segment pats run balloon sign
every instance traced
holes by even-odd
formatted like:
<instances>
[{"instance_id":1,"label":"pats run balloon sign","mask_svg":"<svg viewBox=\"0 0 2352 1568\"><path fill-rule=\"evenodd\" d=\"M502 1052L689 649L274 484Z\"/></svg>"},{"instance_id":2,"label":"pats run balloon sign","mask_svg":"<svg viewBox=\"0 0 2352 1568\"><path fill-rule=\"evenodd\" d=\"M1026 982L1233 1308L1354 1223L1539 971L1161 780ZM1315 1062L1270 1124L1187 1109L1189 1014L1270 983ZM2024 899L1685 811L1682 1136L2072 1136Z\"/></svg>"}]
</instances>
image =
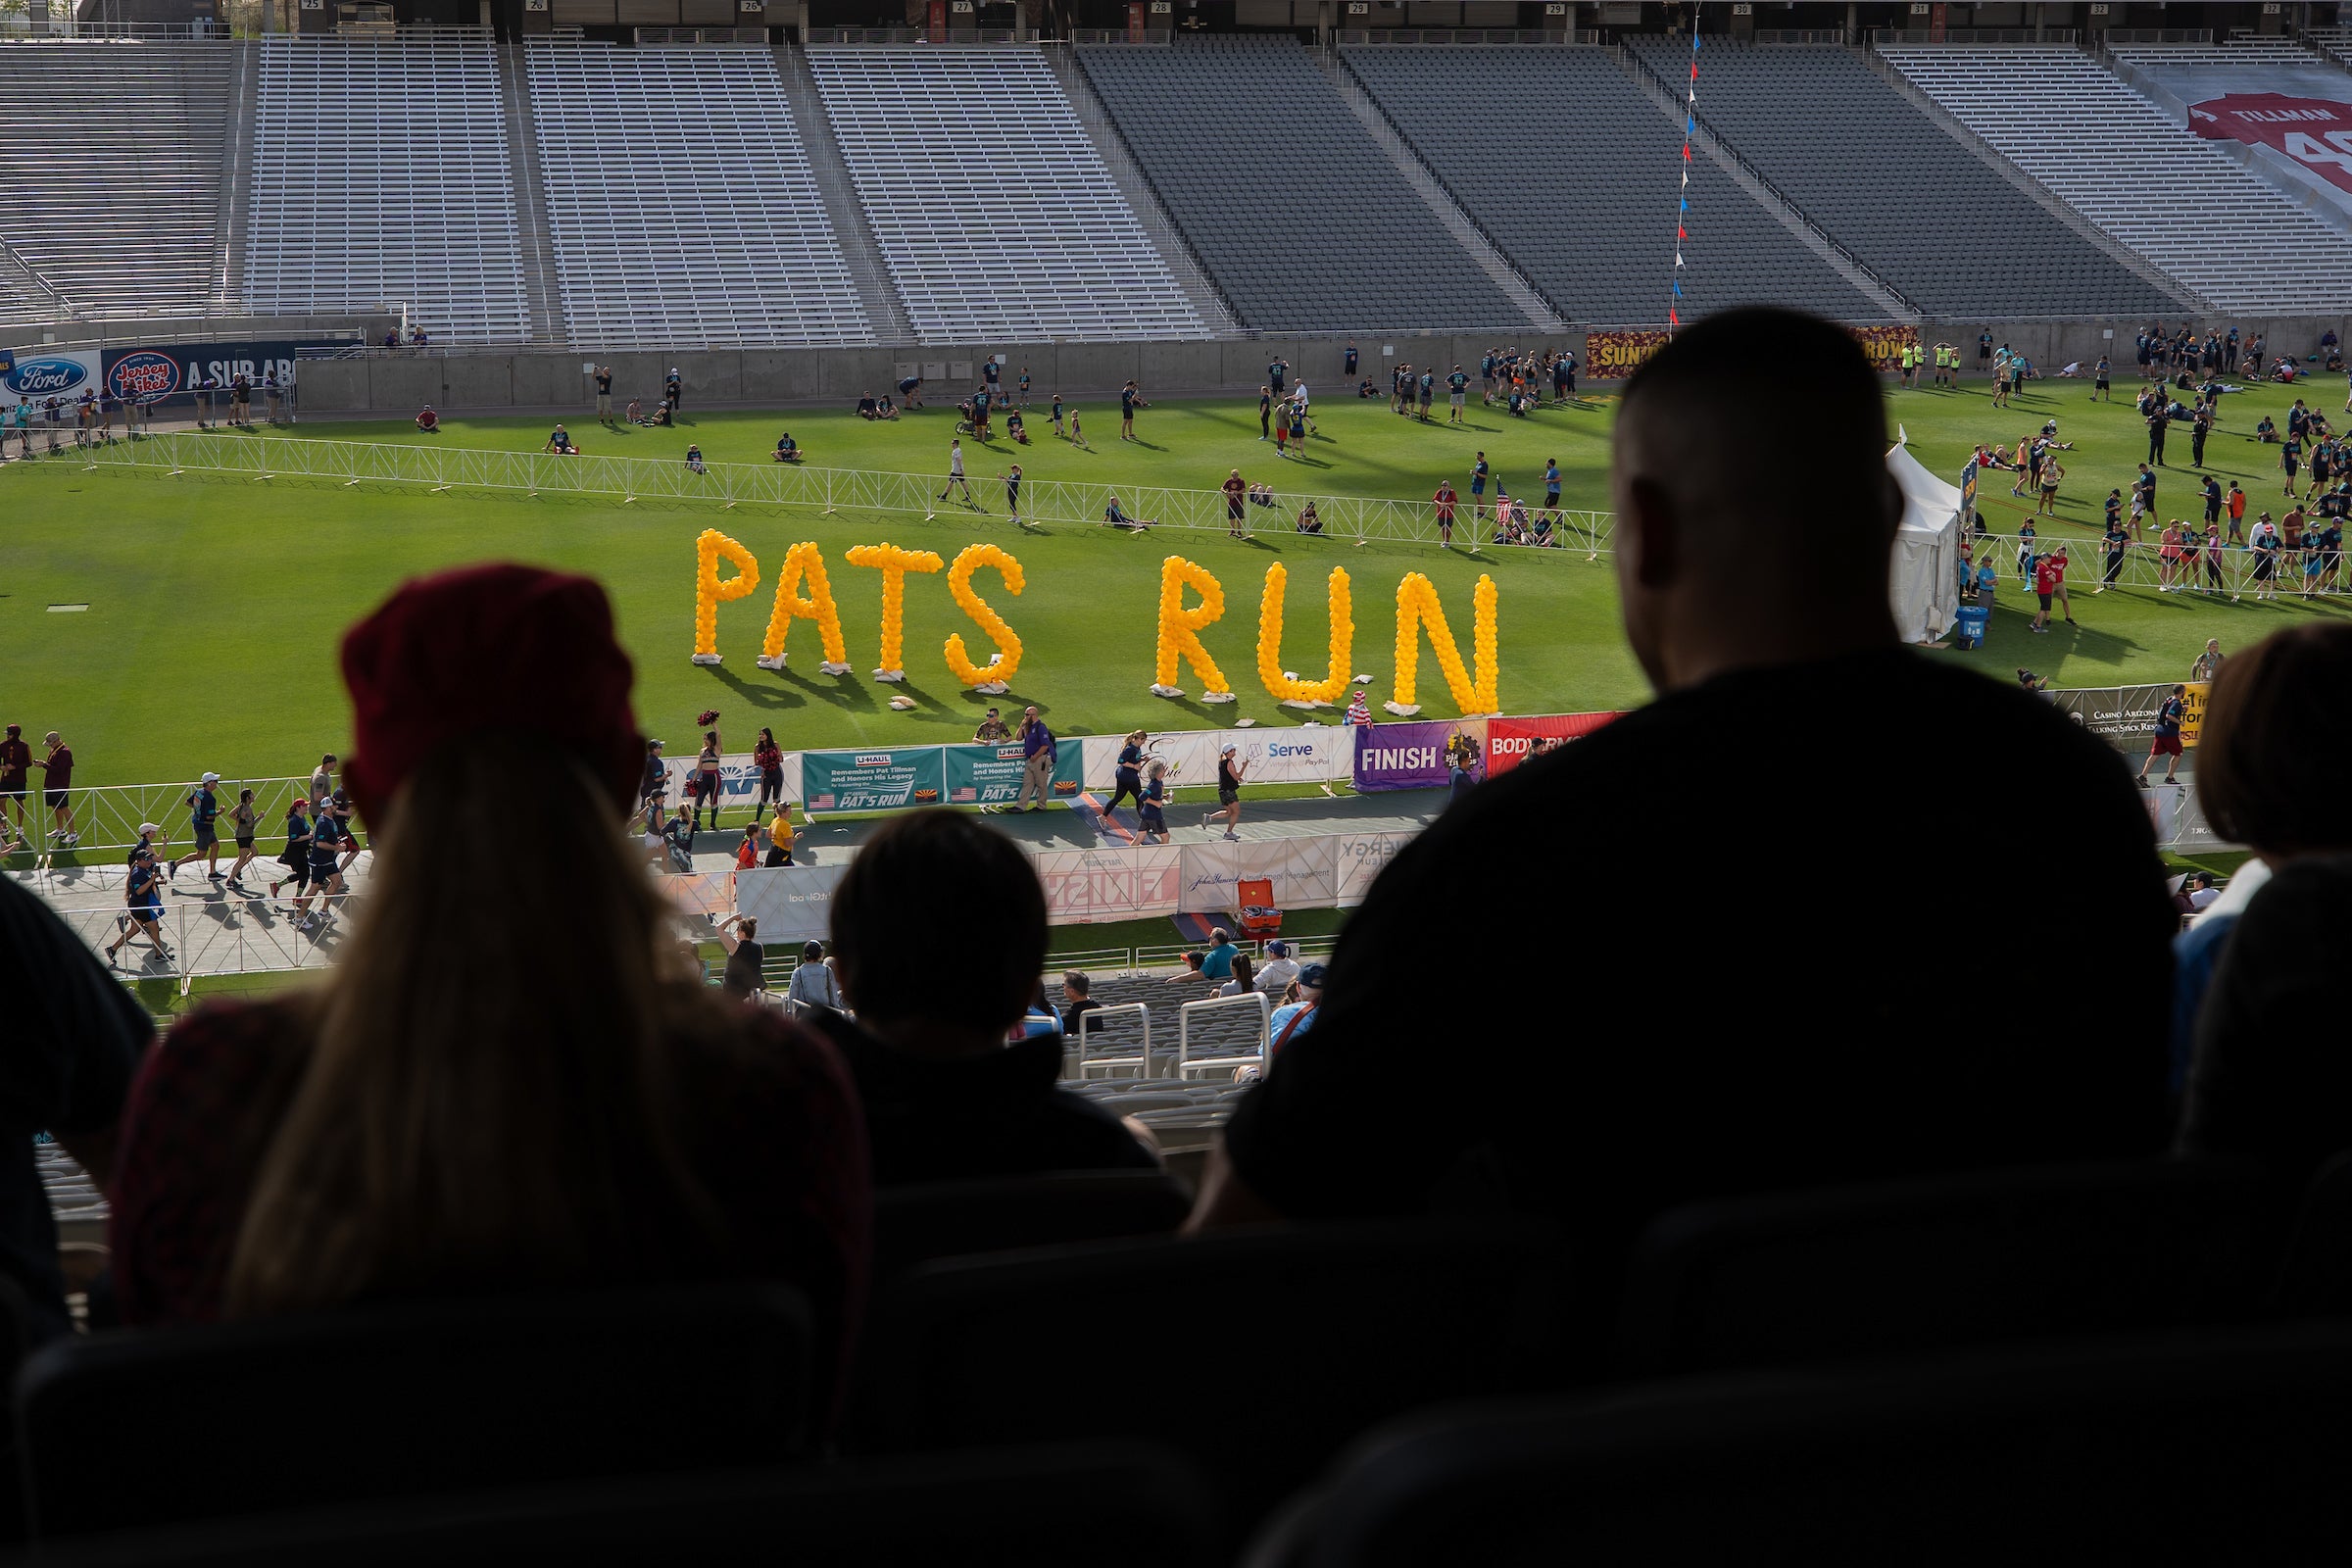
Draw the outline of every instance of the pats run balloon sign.
<instances>
[{"instance_id":1,"label":"pats run balloon sign","mask_svg":"<svg viewBox=\"0 0 2352 1568\"><path fill-rule=\"evenodd\" d=\"M998 544L969 543L948 564L937 554L881 543L851 547L844 564L882 574L875 680L904 681L906 597L910 581L941 574L956 606L994 649L980 662L962 631L946 638L940 654L951 676L971 692L1002 694L1021 668L1025 648L1019 635L974 582L980 572L992 573L1005 598L1023 596L1029 581L1020 561ZM1417 714L1421 654L1426 645L1455 705L1464 714L1487 715L1500 710L1499 592L1492 577L1482 573L1471 588L1466 654L1434 581L1419 571L1404 573L1396 590L1390 713ZM1263 690L1286 708L1319 709L1339 707L1355 681L1354 597L1348 571L1334 565L1325 576L1323 614L1315 638L1298 637L1298 662L1308 673L1286 667L1285 630L1290 585L1284 564L1267 565L1259 591L1252 662ZM1206 566L1172 555L1161 564L1151 692L1180 699L1186 670L1199 679L1205 703L1234 703L1239 698L1200 635L1226 615L1225 587ZM850 675L847 640L822 550L805 539L785 550L757 664L782 671L794 623L810 621L820 646L822 674ZM706 528L696 537L693 662L720 664L718 607L757 593L763 577L754 551L715 528Z\"/></svg>"}]
</instances>

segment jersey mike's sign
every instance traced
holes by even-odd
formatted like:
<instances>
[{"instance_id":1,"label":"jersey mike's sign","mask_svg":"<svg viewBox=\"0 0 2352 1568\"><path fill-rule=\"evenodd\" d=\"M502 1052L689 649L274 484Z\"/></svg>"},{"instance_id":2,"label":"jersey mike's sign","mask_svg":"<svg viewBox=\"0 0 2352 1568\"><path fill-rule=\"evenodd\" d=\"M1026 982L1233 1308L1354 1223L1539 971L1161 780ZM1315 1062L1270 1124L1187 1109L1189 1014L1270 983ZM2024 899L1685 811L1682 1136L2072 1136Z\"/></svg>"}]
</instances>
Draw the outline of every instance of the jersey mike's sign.
<instances>
[{"instance_id":1,"label":"jersey mike's sign","mask_svg":"<svg viewBox=\"0 0 2352 1568\"><path fill-rule=\"evenodd\" d=\"M2352 102L2274 93L2231 93L2190 105L2187 114L2188 127L2201 137L2271 148L2340 188L2352 192Z\"/></svg>"}]
</instances>

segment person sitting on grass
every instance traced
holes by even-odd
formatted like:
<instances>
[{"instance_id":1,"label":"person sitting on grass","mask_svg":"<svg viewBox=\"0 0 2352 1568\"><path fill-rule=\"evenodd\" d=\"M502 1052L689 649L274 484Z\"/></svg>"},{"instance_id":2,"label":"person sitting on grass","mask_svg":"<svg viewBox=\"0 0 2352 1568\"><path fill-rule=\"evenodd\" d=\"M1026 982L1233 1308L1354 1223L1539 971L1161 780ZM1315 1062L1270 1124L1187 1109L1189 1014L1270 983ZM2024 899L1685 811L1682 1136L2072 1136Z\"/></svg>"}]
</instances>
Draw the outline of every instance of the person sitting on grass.
<instances>
[{"instance_id":1,"label":"person sitting on grass","mask_svg":"<svg viewBox=\"0 0 2352 1568\"><path fill-rule=\"evenodd\" d=\"M1029 444L1022 414L1016 409L1007 414L1006 424L1006 433L1014 443L1024 445Z\"/></svg>"},{"instance_id":2,"label":"person sitting on grass","mask_svg":"<svg viewBox=\"0 0 2352 1568\"><path fill-rule=\"evenodd\" d=\"M809 1025L830 1038L850 1065L862 1104L874 1182L880 1187L1068 1170L1152 1168L1158 1161L1114 1116L1059 1085L1063 1049L1060 1017L1046 1007L1035 1034L1027 1026L1048 946L1045 897L1029 858L1012 841L966 813L931 811L895 817L861 847L833 894L830 920L842 1003L856 1013L812 1012ZM933 911L943 906L990 911L950 945L936 944Z\"/></svg>"},{"instance_id":3,"label":"person sitting on grass","mask_svg":"<svg viewBox=\"0 0 2352 1568\"><path fill-rule=\"evenodd\" d=\"M642 425L644 421L641 401L633 397L628 404L625 413L625 422L634 425Z\"/></svg>"},{"instance_id":4,"label":"person sitting on grass","mask_svg":"<svg viewBox=\"0 0 2352 1568\"><path fill-rule=\"evenodd\" d=\"M780 436L773 453L773 461L780 463L799 463L803 461L803 455L795 439L789 431Z\"/></svg>"},{"instance_id":5,"label":"person sitting on grass","mask_svg":"<svg viewBox=\"0 0 2352 1568\"><path fill-rule=\"evenodd\" d=\"M416 417L416 428L426 433L437 433L440 426L440 419L438 415L429 404L424 405Z\"/></svg>"},{"instance_id":6,"label":"person sitting on grass","mask_svg":"<svg viewBox=\"0 0 2352 1568\"><path fill-rule=\"evenodd\" d=\"M1302 534L1320 534L1324 530L1315 503L1311 500L1302 503L1296 515L1297 531Z\"/></svg>"},{"instance_id":7,"label":"person sitting on grass","mask_svg":"<svg viewBox=\"0 0 2352 1568\"><path fill-rule=\"evenodd\" d=\"M552 432L543 450L561 455L580 455L582 449L575 444L564 425L559 422Z\"/></svg>"},{"instance_id":8,"label":"person sitting on grass","mask_svg":"<svg viewBox=\"0 0 2352 1568\"><path fill-rule=\"evenodd\" d=\"M858 416L870 420L879 417L879 404L869 391L862 395L857 402L855 411Z\"/></svg>"},{"instance_id":9,"label":"person sitting on grass","mask_svg":"<svg viewBox=\"0 0 2352 1568\"><path fill-rule=\"evenodd\" d=\"M707 473L707 466L699 445L691 442L684 457L685 464L689 470L697 474Z\"/></svg>"},{"instance_id":10,"label":"person sitting on grass","mask_svg":"<svg viewBox=\"0 0 2352 1568\"><path fill-rule=\"evenodd\" d=\"M1151 526L1149 522L1126 514L1118 497L1114 493L1109 496L1105 511L1105 521L1110 526L1139 532Z\"/></svg>"}]
</instances>

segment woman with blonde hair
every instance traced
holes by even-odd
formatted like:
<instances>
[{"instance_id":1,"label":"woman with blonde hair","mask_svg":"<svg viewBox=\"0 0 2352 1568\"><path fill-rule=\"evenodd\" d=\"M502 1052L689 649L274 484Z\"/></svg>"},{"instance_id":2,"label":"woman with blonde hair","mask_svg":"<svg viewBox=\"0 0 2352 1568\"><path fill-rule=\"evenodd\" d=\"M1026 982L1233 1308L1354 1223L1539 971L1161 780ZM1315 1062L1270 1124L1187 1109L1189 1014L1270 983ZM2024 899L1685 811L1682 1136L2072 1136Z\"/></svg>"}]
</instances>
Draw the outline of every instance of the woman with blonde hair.
<instances>
[{"instance_id":1,"label":"woman with blonde hair","mask_svg":"<svg viewBox=\"0 0 2352 1568\"><path fill-rule=\"evenodd\" d=\"M1115 811L1122 801L1132 796L1139 813L1139 823L1145 802L1144 785L1141 773L1145 759L1144 747L1148 737L1146 731L1140 728L1127 733L1115 763L1113 795L1102 810L1104 820L1115 825Z\"/></svg>"},{"instance_id":2,"label":"woman with blonde hair","mask_svg":"<svg viewBox=\"0 0 2352 1568\"><path fill-rule=\"evenodd\" d=\"M514 565L486 565L409 583L344 638L357 746L343 775L373 834L376 863L365 915L320 986L263 1003L212 1004L179 1023L131 1088L111 1225L122 1315L133 1324L267 1317L389 1297L455 1296L673 1279L781 1279L808 1294L824 1345L843 1345L863 1292L870 1205L862 1122L842 1062L829 1045L766 1011L731 1007L683 978L661 906L622 832L646 750L627 700L633 674L595 582ZM481 808L529 780L536 831L516 837L509 815ZM480 896L481 865L516 868L498 901Z\"/></svg>"}]
</instances>

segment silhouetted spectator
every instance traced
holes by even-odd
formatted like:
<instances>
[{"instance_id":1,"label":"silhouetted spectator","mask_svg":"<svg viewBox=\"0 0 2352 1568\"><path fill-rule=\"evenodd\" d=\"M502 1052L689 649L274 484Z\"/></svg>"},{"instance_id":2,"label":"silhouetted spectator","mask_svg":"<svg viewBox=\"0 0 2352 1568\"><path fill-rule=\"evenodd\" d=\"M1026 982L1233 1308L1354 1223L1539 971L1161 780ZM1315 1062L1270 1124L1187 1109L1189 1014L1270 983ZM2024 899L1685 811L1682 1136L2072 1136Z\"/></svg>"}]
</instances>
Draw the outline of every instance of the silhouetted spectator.
<instances>
[{"instance_id":1,"label":"silhouetted spectator","mask_svg":"<svg viewBox=\"0 0 2352 1568\"><path fill-rule=\"evenodd\" d=\"M99 1188L112 1196L118 1125L129 1085L152 1037L152 1021L133 996L96 962L86 946L35 896L11 879L0 878L0 993L8 997L8 1049L0 1054L0 1134L14 1152L0 1168L0 1274L23 1293L29 1310L28 1327L36 1341L64 1335L70 1328L51 1204L35 1165L35 1134L49 1132Z\"/></svg>"},{"instance_id":2,"label":"silhouetted spectator","mask_svg":"<svg viewBox=\"0 0 2352 1568\"><path fill-rule=\"evenodd\" d=\"M1037 993L1046 949L1046 905L1031 862L1011 841L968 814L937 811L895 817L863 845L837 887L830 906L833 944L844 991L857 1018L821 1021L850 1061L864 1104L877 1185L1077 1169L1153 1166L1157 1160L1109 1114L1058 1085L1064 1043L1058 1030L1031 1035L1021 1025ZM938 940L939 909L986 911L948 942Z\"/></svg>"},{"instance_id":3,"label":"silhouetted spectator","mask_svg":"<svg viewBox=\"0 0 2352 1568\"><path fill-rule=\"evenodd\" d=\"M822 1343L845 1344L862 1297L870 1207L865 1145L847 1072L829 1045L768 1010L731 1006L682 977L665 935L667 916L619 832L647 754L628 703L632 674L596 583L516 565L486 565L408 583L343 639L357 746L342 775L375 836L368 914L318 987L280 1001L208 1006L179 1024L133 1084L113 1218L115 1277L123 1317L141 1323L268 1316L372 1298L716 1277L790 1281L809 1296ZM516 837L506 814L481 808L529 779L535 831ZM496 862L509 873L499 899L479 897L480 868Z\"/></svg>"},{"instance_id":4,"label":"silhouetted spectator","mask_svg":"<svg viewBox=\"0 0 2352 1568\"><path fill-rule=\"evenodd\" d=\"M1787 311L1751 307L1716 314L1678 334L1627 382L1614 431L1618 582L1626 636L1659 698L1605 729L1481 785L1396 855L1342 936L1312 1031L1295 1031L1264 1081L1238 1106L1206 1175L1194 1225L1406 1213L1445 1199L1557 1216L1578 1248L1588 1304L1611 1312L1615 1262L1659 1209L1702 1197L1959 1168L2160 1152L2167 1123L2162 1047L2173 917L2146 811L2117 756L2046 704L1901 647L1887 612L1888 556L1903 498L1886 470L1883 397L1868 360L1843 328ZM2101 984L2049 989L2028 1009L1972 1007L1957 1001L1946 952L1921 935L1954 885L1948 827L1915 808L1917 783L1946 765L1955 736L1967 737L1974 830L1992 843L2025 842L2067 822L2068 874L2003 910L2012 951L2049 955L2097 932ZM1579 925L1578 1004L1564 1008L1563 981L1490 987L1470 1007L1457 987L1430 983L1434 921L1490 975L1557 977L1558 889L1597 898L1606 916ZM1739 892L1741 866L1793 823L1811 823L1841 845L1757 922ZM1718 763L1725 735L1773 735L1774 767L1728 777ZM1756 480L1798 448L1812 460L1802 493ZM1628 832L1601 805L1638 799L1658 832ZM1541 1096L1497 1088L1534 1075L1554 1086ZM1431 1070L1432 1050L1461 1052L1455 1070Z\"/></svg>"},{"instance_id":5,"label":"silhouetted spectator","mask_svg":"<svg viewBox=\"0 0 2352 1568\"><path fill-rule=\"evenodd\" d=\"M2352 915L2352 832L2335 798L2352 763L2352 625L2320 621L2274 634L2229 660L2213 683L2199 745L2197 798L2211 827L2227 840L2247 845L2272 875L2242 906L2227 892L2179 941L2177 1026L2194 1040L2179 1144L2182 1152L2254 1155L2272 1161L2285 1182L2299 1182L2352 1139L2352 1055L2347 1055L2334 975L2319 953Z\"/></svg>"}]
</instances>

